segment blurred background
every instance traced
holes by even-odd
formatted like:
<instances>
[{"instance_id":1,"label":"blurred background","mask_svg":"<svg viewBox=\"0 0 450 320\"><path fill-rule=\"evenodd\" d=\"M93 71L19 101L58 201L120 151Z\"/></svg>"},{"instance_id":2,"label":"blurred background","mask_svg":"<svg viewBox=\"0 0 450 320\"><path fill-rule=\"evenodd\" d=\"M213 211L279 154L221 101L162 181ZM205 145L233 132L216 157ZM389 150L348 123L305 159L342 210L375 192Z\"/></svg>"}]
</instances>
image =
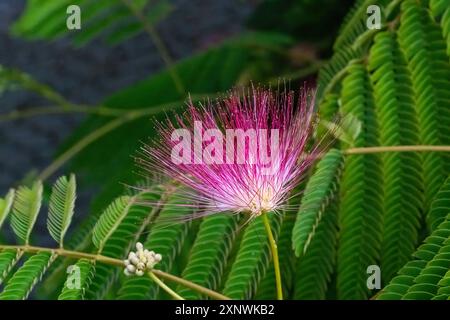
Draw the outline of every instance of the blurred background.
<instances>
[{"instance_id":1,"label":"blurred background","mask_svg":"<svg viewBox=\"0 0 450 320\"><path fill-rule=\"evenodd\" d=\"M179 85L169 80L165 86L156 80L146 89L139 82L172 75L169 64L198 64L187 72L174 71L182 78L182 94L175 104L181 105L187 94L204 93L213 95L237 85L247 85L252 81L265 84L276 84L279 79L295 85L308 81L313 83L319 68L331 55L332 44L344 15L352 4L352 0L269 0L265 1L251 0L76 0L1 0L0 5L0 110L0 155L2 159L0 170L0 191L3 195L11 187L42 174L55 158L96 128L100 128L105 120L85 112L46 112L46 107L52 108L56 104L67 104L85 108L96 108L112 96L127 92L136 100L125 98L110 104L118 108L139 107L155 104L172 102L170 97L181 90ZM132 184L135 180L131 156L141 140L152 135L151 114L110 137L78 154L45 177L50 178L69 172L76 172L80 185L77 204L82 218L87 212L94 193L100 192L93 205L93 209L99 209L114 195L122 192L121 182ZM66 9L72 3L81 7L81 30L66 30ZM41 221L43 231L45 235L44 221Z\"/></svg>"},{"instance_id":2,"label":"blurred background","mask_svg":"<svg viewBox=\"0 0 450 320\"><path fill-rule=\"evenodd\" d=\"M76 49L68 39L62 39L50 42L46 41L28 41L12 36L10 30L25 8L26 0L1 0L0 5L0 64L6 67L17 68L30 74L50 86L73 102L94 105L104 97L119 89L130 85L164 68L164 64L153 44L144 33L116 46L107 46L100 39ZM177 0L169 2L174 9L158 25L158 30L173 58L177 60L188 56L241 31L247 19L256 7L256 2L223 0L215 1L198 1ZM57 147L67 135L80 121L83 116L77 115L46 116L0 124L0 154L2 158L0 181L0 193L5 193L11 185L22 179L30 169L43 167L51 161ZM7 91L1 97L1 111L21 110L46 104L38 95L29 92Z\"/></svg>"}]
</instances>

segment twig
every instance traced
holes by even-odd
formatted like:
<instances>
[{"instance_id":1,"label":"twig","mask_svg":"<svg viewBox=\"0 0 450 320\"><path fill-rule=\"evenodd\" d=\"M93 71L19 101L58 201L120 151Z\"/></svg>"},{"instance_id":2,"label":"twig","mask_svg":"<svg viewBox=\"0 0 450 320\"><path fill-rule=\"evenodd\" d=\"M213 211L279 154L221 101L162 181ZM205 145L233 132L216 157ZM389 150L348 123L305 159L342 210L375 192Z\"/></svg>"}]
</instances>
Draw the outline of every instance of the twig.
<instances>
[{"instance_id":1,"label":"twig","mask_svg":"<svg viewBox=\"0 0 450 320\"><path fill-rule=\"evenodd\" d=\"M403 146L384 146L372 147L350 148L343 151L346 154L368 154L375 153L398 152L450 152L450 146L445 146L423 145L407 145Z\"/></svg>"},{"instance_id":2,"label":"twig","mask_svg":"<svg viewBox=\"0 0 450 320\"><path fill-rule=\"evenodd\" d=\"M36 116L45 115L58 114L75 113L92 114L102 116L120 116L130 111L126 109L120 109L110 108L102 106L97 107L93 106L76 105L72 105L65 108L57 107L59 106L42 107L32 108L25 110L15 110L8 113L0 114L0 122L12 121Z\"/></svg>"},{"instance_id":3,"label":"twig","mask_svg":"<svg viewBox=\"0 0 450 320\"><path fill-rule=\"evenodd\" d=\"M98 254L93 254L82 252L74 251L58 248L52 248L24 245L0 245L0 250L19 250L30 253L47 252L71 258L80 259L85 259L93 261L97 261L102 263L120 267L124 267L125 265L123 261L115 258L113 258ZM157 276L174 282L203 294L207 295L212 298L222 300L231 300L227 297L214 291L173 275L154 268L152 272Z\"/></svg>"},{"instance_id":4,"label":"twig","mask_svg":"<svg viewBox=\"0 0 450 320\"><path fill-rule=\"evenodd\" d=\"M73 106L71 102L65 99L64 97L49 86L36 80L29 75L21 71L13 69L3 69L1 70L9 81L16 82L22 87L28 90L35 92L58 105L63 109L69 108Z\"/></svg>"}]
</instances>

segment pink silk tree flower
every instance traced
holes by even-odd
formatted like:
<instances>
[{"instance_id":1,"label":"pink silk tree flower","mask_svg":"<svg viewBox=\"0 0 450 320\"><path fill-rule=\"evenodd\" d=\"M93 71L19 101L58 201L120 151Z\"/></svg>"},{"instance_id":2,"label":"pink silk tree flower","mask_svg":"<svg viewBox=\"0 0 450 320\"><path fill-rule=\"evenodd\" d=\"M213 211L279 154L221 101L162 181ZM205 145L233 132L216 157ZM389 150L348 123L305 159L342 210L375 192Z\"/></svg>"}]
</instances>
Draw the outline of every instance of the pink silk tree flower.
<instances>
[{"instance_id":1,"label":"pink silk tree flower","mask_svg":"<svg viewBox=\"0 0 450 320\"><path fill-rule=\"evenodd\" d=\"M144 146L138 161L143 169L152 174L158 173L168 177L184 188L183 199L190 205L200 208L197 216L204 216L220 212L247 213L253 217L269 212L277 212L284 209L292 191L299 183L305 171L321 152L318 143L307 152L307 145L315 129L314 92L301 89L295 103L295 94L291 91L282 93L274 92L268 89L254 88L246 92L232 91L227 97L196 107L190 102L184 115L156 124L160 135L151 145Z\"/></svg>"}]
</instances>

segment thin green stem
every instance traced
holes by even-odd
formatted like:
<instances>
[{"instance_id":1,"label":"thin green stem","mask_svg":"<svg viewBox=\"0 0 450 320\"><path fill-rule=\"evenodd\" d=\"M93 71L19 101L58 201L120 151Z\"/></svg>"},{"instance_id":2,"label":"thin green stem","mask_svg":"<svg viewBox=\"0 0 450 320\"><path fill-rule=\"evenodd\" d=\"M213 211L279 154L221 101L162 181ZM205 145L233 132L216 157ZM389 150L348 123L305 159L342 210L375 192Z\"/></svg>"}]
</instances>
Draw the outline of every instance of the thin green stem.
<instances>
[{"instance_id":1,"label":"thin green stem","mask_svg":"<svg viewBox=\"0 0 450 320\"><path fill-rule=\"evenodd\" d=\"M70 258L81 259L85 259L119 267L126 267L123 261L118 259L109 257L99 254L92 254L83 252L68 250L60 248L51 248L26 245L6 245L0 244L0 250L18 250L22 252L34 253L43 252L47 252ZM154 268L152 272L158 277L168 280L186 287L217 300L230 300L230 298L214 291L173 275Z\"/></svg>"},{"instance_id":2,"label":"thin green stem","mask_svg":"<svg viewBox=\"0 0 450 320\"><path fill-rule=\"evenodd\" d=\"M155 109L159 112L162 111L161 107L162 105L150 107L132 109L124 107L118 108L112 108L101 105L97 106L81 105L71 105L64 108L58 106L54 106L30 108L25 110L16 110L6 113L0 114L0 123L3 122L11 121L38 116L52 115L61 114L78 113L95 115L109 117L127 117L131 115L135 115L139 117L153 114ZM213 94L209 95L205 94L198 94L190 96L192 100L197 100L217 97L219 94ZM179 100L175 102L181 104L185 100ZM175 103L170 103L166 106L174 105Z\"/></svg>"},{"instance_id":3,"label":"thin green stem","mask_svg":"<svg viewBox=\"0 0 450 320\"><path fill-rule=\"evenodd\" d=\"M281 276L279 261L278 251L276 242L273 235L270 224L270 221L267 213L263 213L262 216L266 231L266 232L268 236L273 260L276 281L277 297L278 300L283 300L283 294Z\"/></svg>"},{"instance_id":4,"label":"thin green stem","mask_svg":"<svg viewBox=\"0 0 450 320\"><path fill-rule=\"evenodd\" d=\"M177 90L180 95L184 95L186 92L184 85L181 79L176 71L174 67L174 63L171 57L167 48L162 40L159 36L152 24L148 21L144 14L129 0L122 0L122 2L133 14L142 25L144 29L149 35L156 47L168 70Z\"/></svg>"},{"instance_id":5,"label":"thin green stem","mask_svg":"<svg viewBox=\"0 0 450 320\"><path fill-rule=\"evenodd\" d=\"M201 286L191 282L182 278L177 277L171 274L163 272L163 271L155 269L151 271L162 278L176 282L181 285L192 289L200 293L213 298L217 300L231 300L230 298L212 290Z\"/></svg>"},{"instance_id":6,"label":"thin green stem","mask_svg":"<svg viewBox=\"0 0 450 320\"><path fill-rule=\"evenodd\" d=\"M25 252L31 253L46 252L53 253L62 256L78 259L86 259L120 267L124 267L124 262L121 260L101 255L102 254L93 254L82 252L58 248L52 248L36 246L26 245L4 245L0 245L0 250L5 250L12 249L19 250Z\"/></svg>"},{"instance_id":7,"label":"thin green stem","mask_svg":"<svg viewBox=\"0 0 450 320\"><path fill-rule=\"evenodd\" d=\"M13 69L0 69L5 77L10 81L15 82L19 84L25 89L35 92L58 105L63 109L71 108L72 103L64 98L62 95L49 86L38 81L31 76L19 70Z\"/></svg>"},{"instance_id":8,"label":"thin green stem","mask_svg":"<svg viewBox=\"0 0 450 320\"><path fill-rule=\"evenodd\" d=\"M24 110L16 110L6 113L0 115L0 122L4 122L44 115L51 115L62 114L75 113L90 114L102 116L109 116L111 117L125 115L131 111L126 109L110 108L102 106L71 105L65 108L62 108L58 106L38 107Z\"/></svg>"},{"instance_id":9,"label":"thin green stem","mask_svg":"<svg viewBox=\"0 0 450 320\"><path fill-rule=\"evenodd\" d=\"M281 75L271 78L265 82L269 84L276 83L280 81L285 79L288 80L295 80L302 79L317 73L320 69L325 63L326 62L322 61L318 60L319 61L315 61L308 66L297 71Z\"/></svg>"},{"instance_id":10,"label":"thin green stem","mask_svg":"<svg viewBox=\"0 0 450 320\"><path fill-rule=\"evenodd\" d=\"M446 146L442 145L443 146L427 145L405 145L403 146L385 146L371 147L351 148L344 150L344 154L367 154L376 153L397 152L450 152L450 146Z\"/></svg>"},{"instance_id":11,"label":"thin green stem","mask_svg":"<svg viewBox=\"0 0 450 320\"><path fill-rule=\"evenodd\" d=\"M169 287L162 281L152 272L151 271L148 273L151 279L155 282L164 290L173 298L176 300L186 300L183 298L174 291Z\"/></svg>"},{"instance_id":12,"label":"thin green stem","mask_svg":"<svg viewBox=\"0 0 450 320\"><path fill-rule=\"evenodd\" d=\"M327 94L332 91L339 81L344 78L347 74L350 68L355 64L361 63L364 59L362 58L354 58L356 59L351 59L344 68L343 68L333 76L333 77L328 83L323 90L321 97L318 103L318 105L320 105Z\"/></svg>"}]
</instances>

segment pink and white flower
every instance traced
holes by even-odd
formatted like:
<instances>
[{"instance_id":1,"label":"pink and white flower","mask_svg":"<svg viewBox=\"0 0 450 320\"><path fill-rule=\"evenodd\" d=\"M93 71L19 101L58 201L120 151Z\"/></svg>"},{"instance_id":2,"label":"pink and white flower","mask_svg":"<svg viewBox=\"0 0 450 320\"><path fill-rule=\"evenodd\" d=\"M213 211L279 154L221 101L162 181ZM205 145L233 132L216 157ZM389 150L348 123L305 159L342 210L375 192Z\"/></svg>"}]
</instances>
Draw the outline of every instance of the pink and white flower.
<instances>
[{"instance_id":1,"label":"pink and white flower","mask_svg":"<svg viewBox=\"0 0 450 320\"><path fill-rule=\"evenodd\" d=\"M283 209L294 188L298 185L305 171L321 152L317 144L307 152L307 147L314 130L316 115L314 111L314 92L302 89L297 97L292 91L281 93L274 92L267 89L253 88L248 93L232 92L225 98L196 107L190 102L185 114L157 125L160 137L151 144L142 148L142 155L139 159L140 165L151 174L159 173L172 179L184 188L186 202L199 207L201 216L222 212L248 213L254 216Z\"/></svg>"}]
</instances>

